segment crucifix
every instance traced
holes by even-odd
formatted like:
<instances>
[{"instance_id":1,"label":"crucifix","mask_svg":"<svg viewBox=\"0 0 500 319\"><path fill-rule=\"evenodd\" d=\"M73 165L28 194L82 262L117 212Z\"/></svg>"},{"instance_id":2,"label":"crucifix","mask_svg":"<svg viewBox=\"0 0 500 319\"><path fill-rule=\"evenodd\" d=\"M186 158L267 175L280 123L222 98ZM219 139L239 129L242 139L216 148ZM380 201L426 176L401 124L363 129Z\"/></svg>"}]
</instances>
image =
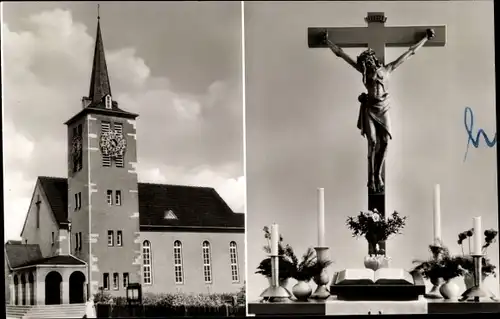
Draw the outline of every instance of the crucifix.
<instances>
[{"instance_id":1,"label":"crucifix","mask_svg":"<svg viewBox=\"0 0 500 319\"><path fill-rule=\"evenodd\" d=\"M39 228L40 226L40 208L41 202L39 194L37 194L37 202L36 200L35 204L37 208L36 209L36 227Z\"/></svg>"},{"instance_id":2,"label":"crucifix","mask_svg":"<svg viewBox=\"0 0 500 319\"><path fill-rule=\"evenodd\" d=\"M385 163L388 141L392 139L389 114L390 103L387 83L391 73L423 46L444 46L446 39L446 26L413 26L385 27L386 19L384 12L368 12L366 19L367 27L308 28L308 48L329 48L338 56L362 74L363 83L367 91L359 96L360 110L357 124L362 136L368 140L368 180L367 184L368 192L368 209L379 213L385 219ZM394 61L387 64L385 62L385 47L409 47L409 49ZM355 60L345 53L342 48L357 48L359 47L368 47ZM369 254L377 253L374 247L369 246ZM380 243L379 249L385 253L385 243Z\"/></svg>"}]
</instances>

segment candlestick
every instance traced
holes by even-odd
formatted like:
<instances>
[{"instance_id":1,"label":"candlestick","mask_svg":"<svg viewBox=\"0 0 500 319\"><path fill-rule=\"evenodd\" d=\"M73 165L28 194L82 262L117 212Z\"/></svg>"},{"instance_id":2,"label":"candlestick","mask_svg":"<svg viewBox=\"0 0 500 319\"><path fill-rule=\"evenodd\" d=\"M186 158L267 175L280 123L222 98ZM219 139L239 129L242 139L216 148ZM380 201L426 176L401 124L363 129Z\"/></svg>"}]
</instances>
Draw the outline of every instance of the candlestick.
<instances>
[{"instance_id":1,"label":"candlestick","mask_svg":"<svg viewBox=\"0 0 500 319\"><path fill-rule=\"evenodd\" d=\"M279 285L279 255L271 255L271 278L270 285L267 289L262 292L260 296L264 298L265 301L270 302L289 302L291 296L289 291Z\"/></svg>"},{"instance_id":2,"label":"candlestick","mask_svg":"<svg viewBox=\"0 0 500 319\"><path fill-rule=\"evenodd\" d=\"M482 262L483 254L473 254L474 268L474 286L464 292L460 301L467 301L478 302L482 301L489 300L497 301L495 297L482 288ZM480 227L480 217L474 218L475 226L479 225ZM476 225L476 218L479 218L479 223ZM476 231L476 227L474 230Z\"/></svg>"},{"instance_id":3,"label":"candlestick","mask_svg":"<svg viewBox=\"0 0 500 319\"><path fill-rule=\"evenodd\" d=\"M325 245L325 213L324 192L324 188L318 188L318 246L320 247L324 247Z\"/></svg>"},{"instance_id":4,"label":"candlestick","mask_svg":"<svg viewBox=\"0 0 500 319\"><path fill-rule=\"evenodd\" d=\"M313 279L317 286L316 291L311 295L310 299L317 299L322 300L327 299L330 295L327 285L330 279L327 272L327 267L323 267L320 274L316 275ZM328 256L327 255L328 251L328 247L315 247L317 258L317 263L325 265L328 260Z\"/></svg>"},{"instance_id":5,"label":"candlestick","mask_svg":"<svg viewBox=\"0 0 500 319\"><path fill-rule=\"evenodd\" d=\"M433 240L435 245L439 245L441 241L441 213L440 192L440 185L436 184L434 188L434 208L433 213L434 221L433 225L434 229Z\"/></svg>"},{"instance_id":6,"label":"candlestick","mask_svg":"<svg viewBox=\"0 0 500 319\"><path fill-rule=\"evenodd\" d=\"M279 229L277 224L273 223L271 226L271 255L273 256L277 256L278 254L279 234Z\"/></svg>"},{"instance_id":7,"label":"candlestick","mask_svg":"<svg viewBox=\"0 0 500 319\"><path fill-rule=\"evenodd\" d=\"M481 255L482 253L482 234L481 217L474 217L473 220L474 233L473 242L473 246L472 255Z\"/></svg>"}]
</instances>

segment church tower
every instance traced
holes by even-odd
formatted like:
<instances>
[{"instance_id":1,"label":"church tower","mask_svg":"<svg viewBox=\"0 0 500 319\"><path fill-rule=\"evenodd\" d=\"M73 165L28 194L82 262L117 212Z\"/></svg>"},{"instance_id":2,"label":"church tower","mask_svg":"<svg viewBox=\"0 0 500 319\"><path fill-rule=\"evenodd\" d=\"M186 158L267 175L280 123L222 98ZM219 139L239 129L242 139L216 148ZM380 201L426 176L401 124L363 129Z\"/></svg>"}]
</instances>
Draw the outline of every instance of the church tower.
<instances>
[{"instance_id":1,"label":"church tower","mask_svg":"<svg viewBox=\"0 0 500 319\"><path fill-rule=\"evenodd\" d=\"M113 100L106 62L100 26L100 19L98 16L94 55L90 83L89 96L82 98L82 110L65 123L68 129L68 218L71 223L71 253L77 257L86 261L88 265L89 291L88 299L101 289L115 296L125 296L127 283L141 283L141 259L139 225L138 180L136 170L137 159L136 148L136 119L138 115L120 109L117 101Z\"/></svg>"}]
</instances>

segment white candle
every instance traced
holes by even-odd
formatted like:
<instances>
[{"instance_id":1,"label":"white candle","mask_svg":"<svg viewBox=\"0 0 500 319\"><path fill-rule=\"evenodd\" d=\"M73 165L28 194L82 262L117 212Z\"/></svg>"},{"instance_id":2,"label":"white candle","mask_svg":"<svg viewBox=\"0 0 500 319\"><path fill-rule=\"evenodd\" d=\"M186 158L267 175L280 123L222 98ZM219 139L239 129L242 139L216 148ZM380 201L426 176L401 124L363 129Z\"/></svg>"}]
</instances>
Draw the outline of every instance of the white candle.
<instances>
[{"instance_id":1,"label":"white candle","mask_svg":"<svg viewBox=\"0 0 500 319\"><path fill-rule=\"evenodd\" d=\"M440 194L440 185L436 184L434 188L434 197L433 218L433 232L434 230L433 236L434 236L433 240L435 245L439 245L441 238L441 215Z\"/></svg>"},{"instance_id":2,"label":"white candle","mask_svg":"<svg viewBox=\"0 0 500 319\"><path fill-rule=\"evenodd\" d=\"M474 217L473 220L474 233L473 242L473 247L472 254L475 255L481 255L482 251L482 240L481 217Z\"/></svg>"},{"instance_id":3,"label":"white candle","mask_svg":"<svg viewBox=\"0 0 500 319\"><path fill-rule=\"evenodd\" d=\"M271 226L271 255L273 256L277 256L278 254L279 233L279 232L277 223L276 225L274 222Z\"/></svg>"},{"instance_id":4,"label":"white candle","mask_svg":"<svg viewBox=\"0 0 500 319\"><path fill-rule=\"evenodd\" d=\"M325 212L324 193L324 188L318 188L318 247L325 247Z\"/></svg>"}]
</instances>

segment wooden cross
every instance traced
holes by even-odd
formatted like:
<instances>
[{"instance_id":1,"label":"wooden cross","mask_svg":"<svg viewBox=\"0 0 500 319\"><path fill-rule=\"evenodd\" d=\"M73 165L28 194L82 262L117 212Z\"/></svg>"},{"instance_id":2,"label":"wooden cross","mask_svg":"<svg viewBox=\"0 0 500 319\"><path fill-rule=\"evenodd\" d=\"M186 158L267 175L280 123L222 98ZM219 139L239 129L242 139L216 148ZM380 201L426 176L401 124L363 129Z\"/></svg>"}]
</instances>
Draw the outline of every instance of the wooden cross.
<instances>
[{"instance_id":1,"label":"wooden cross","mask_svg":"<svg viewBox=\"0 0 500 319\"><path fill-rule=\"evenodd\" d=\"M37 201L35 203L36 207L37 205L36 218L36 227L39 228L40 226L40 206L42 202L41 202L39 194L37 194Z\"/></svg>"},{"instance_id":2,"label":"wooden cross","mask_svg":"<svg viewBox=\"0 0 500 319\"><path fill-rule=\"evenodd\" d=\"M331 42L342 48L370 48L374 50L381 63L385 64L385 47L409 47L415 44L425 36L427 29L433 29L435 33L434 37L426 42L424 46L431 47L444 46L446 41L446 26L408 26L386 27L384 22L388 21L383 12L368 12L365 20L369 26L365 27L312 27L308 28L308 44L309 48L329 48L324 39L325 31L328 31L328 37ZM377 209L380 214L385 217L385 189L382 193L372 193L368 191L368 209L371 210ZM385 165L384 165L382 178L385 182ZM385 242L380 245L382 249L386 250Z\"/></svg>"}]
</instances>

